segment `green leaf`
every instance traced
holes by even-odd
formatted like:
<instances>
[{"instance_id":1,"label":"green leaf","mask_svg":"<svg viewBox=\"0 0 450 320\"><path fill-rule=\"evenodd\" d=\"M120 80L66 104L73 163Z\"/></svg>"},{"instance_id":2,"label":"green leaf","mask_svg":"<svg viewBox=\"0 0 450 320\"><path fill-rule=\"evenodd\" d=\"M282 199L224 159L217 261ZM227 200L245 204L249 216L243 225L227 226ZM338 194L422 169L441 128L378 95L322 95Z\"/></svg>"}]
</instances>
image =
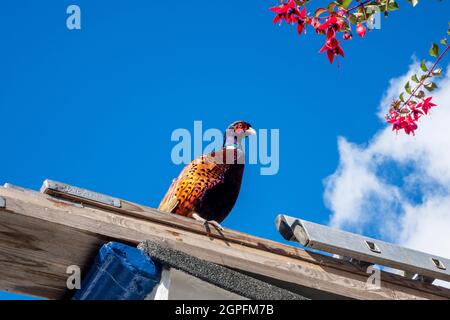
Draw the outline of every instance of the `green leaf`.
<instances>
[{"instance_id":1,"label":"green leaf","mask_svg":"<svg viewBox=\"0 0 450 320\"><path fill-rule=\"evenodd\" d=\"M411 81L412 80L417 83L419 83L419 81L416 74L415 74L411 77Z\"/></svg>"},{"instance_id":2,"label":"green leaf","mask_svg":"<svg viewBox=\"0 0 450 320\"><path fill-rule=\"evenodd\" d=\"M404 92L402 92L399 97L399 98L403 103L404 101Z\"/></svg>"},{"instance_id":3,"label":"green leaf","mask_svg":"<svg viewBox=\"0 0 450 320\"><path fill-rule=\"evenodd\" d=\"M428 70L428 68L427 68L425 60L422 60L420 65L420 69L421 68L423 72L427 72Z\"/></svg>"},{"instance_id":4,"label":"green leaf","mask_svg":"<svg viewBox=\"0 0 450 320\"><path fill-rule=\"evenodd\" d=\"M432 73L433 76L442 76L442 69L440 68L436 68L438 69L435 69Z\"/></svg>"},{"instance_id":5,"label":"green leaf","mask_svg":"<svg viewBox=\"0 0 450 320\"><path fill-rule=\"evenodd\" d=\"M425 96L425 92L421 90L419 92L414 95L418 98L424 98Z\"/></svg>"},{"instance_id":6,"label":"green leaf","mask_svg":"<svg viewBox=\"0 0 450 320\"><path fill-rule=\"evenodd\" d=\"M366 14L370 14L374 13L379 12L379 7L376 5L372 5L368 4L370 5L366 5Z\"/></svg>"},{"instance_id":7,"label":"green leaf","mask_svg":"<svg viewBox=\"0 0 450 320\"><path fill-rule=\"evenodd\" d=\"M315 17L317 17L321 14L327 11L327 9L323 8L318 8L315 12Z\"/></svg>"},{"instance_id":8,"label":"green leaf","mask_svg":"<svg viewBox=\"0 0 450 320\"><path fill-rule=\"evenodd\" d=\"M406 0L413 5L414 7L420 2L418 0Z\"/></svg>"},{"instance_id":9,"label":"green leaf","mask_svg":"<svg viewBox=\"0 0 450 320\"><path fill-rule=\"evenodd\" d=\"M343 0L342 3L342 7L346 9L348 8L352 1L353 0Z\"/></svg>"},{"instance_id":10,"label":"green leaf","mask_svg":"<svg viewBox=\"0 0 450 320\"><path fill-rule=\"evenodd\" d=\"M399 10L400 8L400 7L396 2L391 0L389 3L388 10L388 11L392 11Z\"/></svg>"},{"instance_id":11,"label":"green leaf","mask_svg":"<svg viewBox=\"0 0 450 320\"><path fill-rule=\"evenodd\" d=\"M448 43L446 38L442 38L444 39L440 40L440 43L445 46L448 46Z\"/></svg>"},{"instance_id":12,"label":"green leaf","mask_svg":"<svg viewBox=\"0 0 450 320\"><path fill-rule=\"evenodd\" d=\"M405 86L404 89L405 87L405 91L409 94L411 94L412 90L411 92L410 82L408 81Z\"/></svg>"},{"instance_id":13,"label":"green leaf","mask_svg":"<svg viewBox=\"0 0 450 320\"><path fill-rule=\"evenodd\" d=\"M356 15L352 14L350 14L349 17L350 23L355 24L358 22L358 17Z\"/></svg>"},{"instance_id":14,"label":"green leaf","mask_svg":"<svg viewBox=\"0 0 450 320\"><path fill-rule=\"evenodd\" d=\"M329 3L327 7L327 11L330 13L333 13L334 11L335 6L336 8L336 4L332 2L330 3Z\"/></svg>"},{"instance_id":15,"label":"green leaf","mask_svg":"<svg viewBox=\"0 0 450 320\"><path fill-rule=\"evenodd\" d=\"M400 9L400 7L394 0L390 0L387 10L388 12L398 10ZM381 12L385 12L386 10L386 1L381 1L381 3L379 3L373 4L378 7Z\"/></svg>"},{"instance_id":16,"label":"green leaf","mask_svg":"<svg viewBox=\"0 0 450 320\"><path fill-rule=\"evenodd\" d=\"M439 48L437 44L435 43L433 43L432 46L429 51L430 56L434 57L438 57L439 53Z\"/></svg>"},{"instance_id":17,"label":"green leaf","mask_svg":"<svg viewBox=\"0 0 450 320\"><path fill-rule=\"evenodd\" d=\"M431 82L424 85L424 86L427 90L431 92L432 91L437 88L437 85L433 82Z\"/></svg>"}]
</instances>

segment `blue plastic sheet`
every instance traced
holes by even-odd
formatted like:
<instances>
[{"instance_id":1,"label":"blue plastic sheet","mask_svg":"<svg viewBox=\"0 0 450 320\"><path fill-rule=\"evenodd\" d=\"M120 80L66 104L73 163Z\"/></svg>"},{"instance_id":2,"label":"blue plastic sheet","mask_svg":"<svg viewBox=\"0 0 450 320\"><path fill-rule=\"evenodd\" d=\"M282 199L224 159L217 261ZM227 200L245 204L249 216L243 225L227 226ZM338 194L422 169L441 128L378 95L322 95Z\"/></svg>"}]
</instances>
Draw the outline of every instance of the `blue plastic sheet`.
<instances>
[{"instance_id":1,"label":"blue plastic sheet","mask_svg":"<svg viewBox=\"0 0 450 320\"><path fill-rule=\"evenodd\" d=\"M137 248L115 242L111 242L102 246L91 269L84 278L81 284L81 288L74 294L73 299L78 300L141 300L152 291L153 287L159 283L161 275L161 267L143 252Z\"/></svg>"}]
</instances>

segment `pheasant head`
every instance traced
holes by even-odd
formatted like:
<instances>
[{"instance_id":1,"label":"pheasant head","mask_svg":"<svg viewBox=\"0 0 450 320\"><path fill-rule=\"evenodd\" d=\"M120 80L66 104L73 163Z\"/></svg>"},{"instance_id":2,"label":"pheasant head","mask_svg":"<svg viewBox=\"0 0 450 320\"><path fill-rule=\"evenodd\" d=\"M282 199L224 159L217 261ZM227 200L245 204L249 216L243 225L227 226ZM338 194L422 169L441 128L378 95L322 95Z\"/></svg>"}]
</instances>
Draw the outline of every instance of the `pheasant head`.
<instances>
[{"instance_id":1,"label":"pheasant head","mask_svg":"<svg viewBox=\"0 0 450 320\"><path fill-rule=\"evenodd\" d=\"M228 126L226 130L223 147L228 148L240 148L242 139L248 136L252 135L256 135L256 131L253 129L249 123L242 121L237 121Z\"/></svg>"}]
</instances>

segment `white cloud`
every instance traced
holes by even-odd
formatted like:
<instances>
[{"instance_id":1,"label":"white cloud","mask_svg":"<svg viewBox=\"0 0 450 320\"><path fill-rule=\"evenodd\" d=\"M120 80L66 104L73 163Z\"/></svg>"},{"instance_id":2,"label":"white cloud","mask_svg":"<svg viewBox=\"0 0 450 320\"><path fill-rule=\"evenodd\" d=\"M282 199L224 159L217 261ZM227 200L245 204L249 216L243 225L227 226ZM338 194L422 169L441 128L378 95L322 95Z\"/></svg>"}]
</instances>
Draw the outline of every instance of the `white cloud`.
<instances>
[{"instance_id":1,"label":"white cloud","mask_svg":"<svg viewBox=\"0 0 450 320\"><path fill-rule=\"evenodd\" d=\"M325 180L325 202L331 210L330 225L361 233L376 235L380 238L409 247L450 258L450 67L444 79L439 82L439 89L433 92L433 99L438 105L430 115L420 120L416 137L408 136L403 133L396 134L387 126L381 130L365 145L355 145L341 136L338 140L340 163L335 173ZM383 117L391 100L399 94L408 78L420 68L415 60L405 75L391 80L385 95L380 103L379 116Z\"/></svg>"}]
</instances>

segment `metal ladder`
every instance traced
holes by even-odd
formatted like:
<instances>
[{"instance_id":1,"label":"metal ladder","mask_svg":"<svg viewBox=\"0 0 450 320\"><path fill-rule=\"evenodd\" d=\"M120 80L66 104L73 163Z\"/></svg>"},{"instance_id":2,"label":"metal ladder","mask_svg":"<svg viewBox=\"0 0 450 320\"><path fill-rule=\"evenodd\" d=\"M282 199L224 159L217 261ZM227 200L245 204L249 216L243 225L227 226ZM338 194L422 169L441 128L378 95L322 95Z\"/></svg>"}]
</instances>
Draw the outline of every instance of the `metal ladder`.
<instances>
[{"instance_id":1,"label":"metal ladder","mask_svg":"<svg viewBox=\"0 0 450 320\"><path fill-rule=\"evenodd\" d=\"M311 222L281 214L277 216L276 221L277 228L281 234L286 240L299 242L304 247L318 250L341 256L363 268L375 264L400 270L405 271L405 276L425 282L431 283L436 279L450 281L450 259L448 259L375 239L352 233L332 228Z\"/></svg>"}]
</instances>

